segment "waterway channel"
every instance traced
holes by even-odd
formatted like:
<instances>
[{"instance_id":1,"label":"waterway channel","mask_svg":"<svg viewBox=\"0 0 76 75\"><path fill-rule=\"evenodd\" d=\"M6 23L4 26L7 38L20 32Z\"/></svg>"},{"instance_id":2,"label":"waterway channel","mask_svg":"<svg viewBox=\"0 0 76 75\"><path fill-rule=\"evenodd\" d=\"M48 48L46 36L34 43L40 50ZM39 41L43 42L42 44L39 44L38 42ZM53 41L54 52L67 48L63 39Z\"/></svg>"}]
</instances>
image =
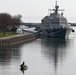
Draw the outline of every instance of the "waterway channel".
<instances>
[{"instance_id":1,"label":"waterway channel","mask_svg":"<svg viewBox=\"0 0 76 75\"><path fill-rule=\"evenodd\" d=\"M46 38L39 38L31 42L21 44L12 46L0 46L0 75L76 75L76 31L75 33L71 33L70 38L68 39L62 39ZM25 62L25 63L28 67L28 68L25 72L24 70L24 74L20 69L20 63L21 65L24 60Z\"/></svg>"}]
</instances>

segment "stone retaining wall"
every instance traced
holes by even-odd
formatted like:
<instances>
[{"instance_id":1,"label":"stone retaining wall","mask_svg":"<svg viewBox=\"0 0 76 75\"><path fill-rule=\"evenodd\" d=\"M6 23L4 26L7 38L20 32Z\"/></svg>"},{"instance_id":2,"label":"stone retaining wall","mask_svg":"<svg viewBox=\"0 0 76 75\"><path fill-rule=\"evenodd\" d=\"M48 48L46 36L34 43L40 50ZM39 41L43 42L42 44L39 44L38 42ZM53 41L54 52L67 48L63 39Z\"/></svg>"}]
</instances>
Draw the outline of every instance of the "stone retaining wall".
<instances>
[{"instance_id":1,"label":"stone retaining wall","mask_svg":"<svg viewBox=\"0 0 76 75\"><path fill-rule=\"evenodd\" d=\"M26 33L28 34L24 33L26 34L20 34L12 36L4 37L5 38L0 38L0 45L12 45L25 42L31 41L35 39L36 39L36 38L35 34L31 33Z\"/></svg>"}]
</instances>

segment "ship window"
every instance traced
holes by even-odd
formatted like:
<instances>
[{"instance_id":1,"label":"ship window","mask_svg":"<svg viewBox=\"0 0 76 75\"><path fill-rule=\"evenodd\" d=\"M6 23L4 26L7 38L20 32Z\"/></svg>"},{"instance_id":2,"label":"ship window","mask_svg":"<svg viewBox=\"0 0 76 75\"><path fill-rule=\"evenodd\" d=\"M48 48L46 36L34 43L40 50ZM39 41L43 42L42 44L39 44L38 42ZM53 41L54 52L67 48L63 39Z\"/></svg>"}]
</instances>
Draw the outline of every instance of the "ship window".
<instances>
[{"instance_id":1,"label":"ship window","mask_svg":"<svg viewBox=\"0 0 76 75\"><path fill-rule=\"evenodd\" d=\"M49 27L49 25L46 26Z\"/></svg>"},{"instance_id":2,"label":"ship window","mask_svg":"<svg viewBox=\"0 0 76 75\"><path fill-rule=\"evenodd\" d=\"M59 22L50 22L53 24L59 24Z\"/></svg>"},{"instance_id":3,"label":"ship window","mask_svg":"<svg viewBox=\"0 0 76 75\"><path fill-rule=\"evenodd\" d=\"M59 18L55 18L51 20L51 23L54 24L59 24Z\"/></svg>"}]
</instances>

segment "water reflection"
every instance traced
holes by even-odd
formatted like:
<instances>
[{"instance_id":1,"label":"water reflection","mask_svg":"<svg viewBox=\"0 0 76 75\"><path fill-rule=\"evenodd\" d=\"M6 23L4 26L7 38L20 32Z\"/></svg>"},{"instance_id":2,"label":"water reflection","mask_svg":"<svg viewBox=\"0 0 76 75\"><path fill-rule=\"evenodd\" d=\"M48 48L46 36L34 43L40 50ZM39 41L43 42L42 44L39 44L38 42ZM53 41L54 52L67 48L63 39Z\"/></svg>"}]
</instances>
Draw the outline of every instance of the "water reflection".
<instances>
[{"instance_id":1,"label":"water reflection","mask_svg":"<svg viewBox=\"0 0 76 75\"><path fill-rule=\"evenodd\" d=\"M0 65L4 65L2 66L7 65L11 64L9 63L11 62L15 62L16 60L16 62L20 61L20 52L19 45L13 45L15 46L11 45L9 46L0 46Z\"/></svg>"},{"instance_id":2,"label":"water reflection","mask_svg":"<svg viewBox=\"0 0 76 75\"><path fill-rule=\"evenodd\" d=\"M24 75L24 71L26 70L21 70Z\"/></svg>"},{"instance_id":3,"label":"water reflection","mask_svg":"<svg viewBox=\"0 0 76 75\"><path fill-rule=\"evenodd\" d=\"M72 40L66 39L62 39L50 38L52 39L48 38L42 38L41 41L41 50L44 58L48 59L50 62L51 64L52 62L55 70L56 71L59 63L61 62L61 64L64 59L65 61L68 51L68 47L70 50L71 45L71 43L73 47L73 42L72 44L73 40L71 41Z\"/></svg>"}]
</instances>

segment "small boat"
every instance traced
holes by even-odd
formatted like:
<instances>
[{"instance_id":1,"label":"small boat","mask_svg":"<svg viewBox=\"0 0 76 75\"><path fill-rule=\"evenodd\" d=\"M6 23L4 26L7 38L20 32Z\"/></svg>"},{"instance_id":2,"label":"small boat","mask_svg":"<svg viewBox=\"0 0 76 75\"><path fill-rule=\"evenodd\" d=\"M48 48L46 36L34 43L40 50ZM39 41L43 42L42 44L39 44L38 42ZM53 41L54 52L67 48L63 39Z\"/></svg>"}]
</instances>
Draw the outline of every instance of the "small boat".
<instances>
[{"instance_id":1,"label":"small boat","mask_svg":"<svg viewBox=\"0 0 76 75\"><path fill-rule=\"evenodd\" d=\"M25 65L23 68L23 70L27 70L28 68L29 67Z\"/></svg>"},{"instance_id":2,"label":"small boat","mask_svg":"<svg viewBox=\"0 0 76 75\"><path fill-rule=\"evenodd\" d=\"M20 70L27 70L28 68L28 66L24 65L26 63L24 62L19 66L21 67Z\"/></svg>"},{"instance_id":3,"label":"small boat","mask_svg":"<svg viewBox=\"0 0 76 75\"><path fill-rule=\"evenodd\" d=\"M24 65L26 66L21 67L20 70L27 70L28 68L28 66Z\"/></svg>"}]
</instances>

